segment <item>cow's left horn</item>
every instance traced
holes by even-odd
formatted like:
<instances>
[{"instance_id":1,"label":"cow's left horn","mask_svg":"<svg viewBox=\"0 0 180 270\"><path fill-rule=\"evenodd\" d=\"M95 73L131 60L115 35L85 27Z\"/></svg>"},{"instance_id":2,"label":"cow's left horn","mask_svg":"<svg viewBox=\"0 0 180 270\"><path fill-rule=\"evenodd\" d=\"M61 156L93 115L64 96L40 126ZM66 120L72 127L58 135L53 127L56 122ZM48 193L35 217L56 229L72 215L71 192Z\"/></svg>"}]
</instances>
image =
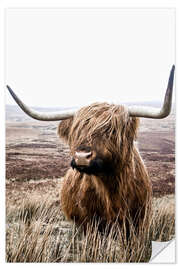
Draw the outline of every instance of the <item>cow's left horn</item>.
<instances>
[{"instance_id":1,"label":"cow's left horn","mask_svg":"<svg viewBox=\"0 0 180 270\"><path fill-rule=\"evenodd\" d=\"M67 119L73 116L77 110L69 110L71 109L64 110L57 112L50 112L44 113L35 111L35 110L30 108L22 102L19 98L7 84L7 87L10 93L16 102L26 114L27 114L31 117L37 120L48 121L55 121Z\"/></svg>"},{"instance_id":2,"label":"cow's left horn","mask_svg":"<svg viewBox=\"0 0 180 270\"><path fill-rule=\"evenodd\" d=\"M174 75L175 66L173 64L170 74L168 84L165 96L163 105L161 109L160 109L149 107L134 106L128 107L129 115L132 116L140 117L149 118L159 119L164 118L168 116L171 110L172 98L173 87Z\"/></svg>"}]
</instances>

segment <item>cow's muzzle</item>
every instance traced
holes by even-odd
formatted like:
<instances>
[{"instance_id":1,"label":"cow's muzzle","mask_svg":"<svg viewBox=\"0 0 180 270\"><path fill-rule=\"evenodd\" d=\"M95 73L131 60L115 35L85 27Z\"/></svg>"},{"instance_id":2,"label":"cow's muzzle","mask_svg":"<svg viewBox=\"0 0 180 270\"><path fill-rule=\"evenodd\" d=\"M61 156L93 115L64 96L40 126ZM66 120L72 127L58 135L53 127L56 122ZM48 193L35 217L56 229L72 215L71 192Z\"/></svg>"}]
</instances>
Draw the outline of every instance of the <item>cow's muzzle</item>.
<instances>
[{"instance_id":1,"label":"cow's muzzle","mask_svg":"<svg viewBox=\"0 0 180 270\"><path fill-rule=\"evenodd\" d=\"M74 159L77 166L83 166L81 167L85 166L89 166L91 159L92 156L92 152L85 152L81 151L83 152L75 152Z\"/></svg>"},{"instance_id":2,"label":"cow's muzzle","mask_svg":"<svg viewBox=\"0 0 180 270\"><path fill-rule=\"evenodd\" d=\"M109 171L109 166L104 164L103 160L99 157L97 157L97 156L93 158L93 156L91 152L76 152L71 162L71 167L82 173L97 175L100 173L108 173Z\"/></svg>"},{"instance_id":3,"label":"cow's muzzle","mask_svg":"<svg viewBox=\"0 0 180 270\"><path fill-rule=\"evenodd\" d=\"M77 169L80 172L86 172L87 174L87 169L89 168L91 160L92 160L92 153L91 151L87 152L83 151L78 151L80 152L75 152L74 156L71 162L71 166L73 169Z\"/></svg>"}]
</instances>

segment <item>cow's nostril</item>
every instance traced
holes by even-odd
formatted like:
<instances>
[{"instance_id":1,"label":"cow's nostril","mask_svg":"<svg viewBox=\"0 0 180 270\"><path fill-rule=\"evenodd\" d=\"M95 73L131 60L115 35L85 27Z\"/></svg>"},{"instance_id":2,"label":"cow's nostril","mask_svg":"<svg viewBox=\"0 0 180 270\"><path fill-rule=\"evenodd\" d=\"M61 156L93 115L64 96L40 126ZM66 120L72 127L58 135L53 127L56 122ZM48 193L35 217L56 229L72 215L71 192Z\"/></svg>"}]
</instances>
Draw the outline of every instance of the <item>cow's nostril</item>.
<instances>
[{"instance_id":1,"label":"cow's nostril","mask_svg":"<svg viewBox=\"0 0 180 270\"><path fill-rule=\"evenodd\" d=\"M89 159L92 155L92 153L91 152L87 153L87 154L86 158Z\"/></svg>"}]
</instances>

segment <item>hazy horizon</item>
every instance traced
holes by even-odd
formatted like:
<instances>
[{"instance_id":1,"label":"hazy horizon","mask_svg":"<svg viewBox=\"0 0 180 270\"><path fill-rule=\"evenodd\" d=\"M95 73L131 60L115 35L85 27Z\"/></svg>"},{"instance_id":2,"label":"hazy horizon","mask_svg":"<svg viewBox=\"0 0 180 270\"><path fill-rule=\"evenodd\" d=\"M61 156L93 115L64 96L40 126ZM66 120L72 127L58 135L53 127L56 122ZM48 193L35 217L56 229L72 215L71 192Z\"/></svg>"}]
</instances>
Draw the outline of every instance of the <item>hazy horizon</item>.
<instances>
[{"instance_id":1,"label":"hazy horizon","mask_svg":"<svg viewBox=\"0 0 180 270\"><path fill-rule=\"evenodd\" d=\"M135 102L124 102L118 105L126 105L124 106L133 105L139 105L150 106L159 108L163 105L163 101L139 101ZM48 109L54 111L60 109L58 110L69 109L79 108L82 106L71 106L67 107L63 106L53 106L49 107L49 106L44 107L36 106L29 106L30 108L38 110L38 109L43 111L47 111ZM22 109L16 104L9 104L5 103L6 111L8 107L13 107L23 112L24 113ZM176 107L176 102L172 102L172 109Z\"/></svg>"}]
</instances>

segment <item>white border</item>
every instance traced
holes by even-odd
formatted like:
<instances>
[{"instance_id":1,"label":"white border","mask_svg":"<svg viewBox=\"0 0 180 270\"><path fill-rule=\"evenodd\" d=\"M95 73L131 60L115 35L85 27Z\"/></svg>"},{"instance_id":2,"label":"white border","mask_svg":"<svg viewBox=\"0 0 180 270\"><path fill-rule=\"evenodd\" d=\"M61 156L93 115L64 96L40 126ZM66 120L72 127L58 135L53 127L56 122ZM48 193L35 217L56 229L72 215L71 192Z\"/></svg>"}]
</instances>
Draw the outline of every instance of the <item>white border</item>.
<instances>
[{"instance_id":1,"label":"white border","mask_svg":"<svg viewBox=\"0 0 180 270\"><path fill-rule=\"evenodd\" d=\"M1 243L0 254L0 262L2 261L5 255L5 234L3 229L2 231L2 227L4 230L5 224L5 210L4 212L5 206L5 180L4 182L5 176L5 123L4 125L5 119L5 97L3 89L4 89L4 41L4 13L3 9L0 9L0 38L1 42L0 47L0 60L1 58L0 65L0 90L1 88L0 95L0 121L1 125L0 134L0 189L1 193L0 198L0 214L1 212L0 221L0 239Z\"/></svg>"}]
</instances>

